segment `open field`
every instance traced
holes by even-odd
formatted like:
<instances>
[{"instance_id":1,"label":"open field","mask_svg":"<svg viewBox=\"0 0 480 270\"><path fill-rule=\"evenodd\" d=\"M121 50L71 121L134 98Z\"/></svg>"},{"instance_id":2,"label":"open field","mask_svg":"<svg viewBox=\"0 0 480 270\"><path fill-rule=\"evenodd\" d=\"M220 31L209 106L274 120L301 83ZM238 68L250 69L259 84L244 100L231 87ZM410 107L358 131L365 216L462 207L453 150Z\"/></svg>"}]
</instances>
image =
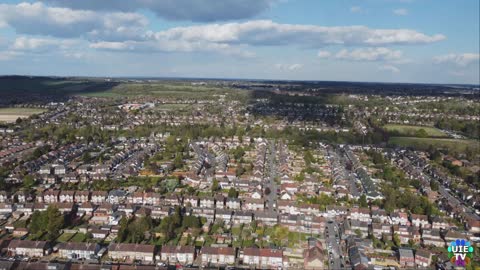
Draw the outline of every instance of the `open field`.
<instances>
[{"instance_id":1,"label":"open field","mask_svg":"<svg viewBox=\"0 0 480 270\"><path fill-rule=\"evenodd\" d=\"M35 114L39 114L45 112L45 110L43 109L31 108L0 108L0 122L8 122L6 123L14 122L19 118L26 118L30 116Z\"/></svg>"},{"instance_id":2,"label":"open field","mask_svg":"<svg viewBox=\"0 0 480 270\"><path fill-rule=\"evenodd\" d=\"M389 144L401 146L406 147L413 147L424 150L429 148L431 146L438 148L446 148L452 151L463 152L468 148L473 149L480 149L480 142L473 140L450 139L438 138L428 138L406 137L391 137L389 140Z\"/></svg>"},{"instance_id":3,"label":"open field","mask_svg":"<svg viewBox=\"0 0 480 270\"><path fill-rule=\"evenodd\" d=\"M444 132L438 129L433 127L420 126L408 125L388 124L382 127L390 133L401 136L415 136L418 131L422 129L425 130L426 134L430 137L449 137Z\"/></svg>"}]
</instances>

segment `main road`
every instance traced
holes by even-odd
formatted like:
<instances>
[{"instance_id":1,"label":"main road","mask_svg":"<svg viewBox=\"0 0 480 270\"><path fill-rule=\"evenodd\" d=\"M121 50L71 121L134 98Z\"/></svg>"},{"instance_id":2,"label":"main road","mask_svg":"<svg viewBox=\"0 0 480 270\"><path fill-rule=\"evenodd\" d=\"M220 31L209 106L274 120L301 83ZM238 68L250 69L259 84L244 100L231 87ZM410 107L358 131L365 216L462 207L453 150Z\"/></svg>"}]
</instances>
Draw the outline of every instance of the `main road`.
<instances>
[{"instance_id":1,"label":"main road","mask_svg":"<svg viewBox=\"0 0 480 270\"><path fill-rule=\"evenodd\" d=\"M325 236L325 242L328 253L328 261L329 269L343 269L345 264L343 255L340 244L340 234L338 225L336 222L329 220L326 225Z\"/></svg>"},{"instance_id":2,"label":"main road","mask_svg":"<svg viewBox=\"0 0 480 270\"><path fill-rule=\"evenodd\" d=\"M266 185L265 189L269 189L271 193L266 194L268 210L270 212L277 212L277 201L278 197L277 190L278 188L275 179L277 175L276 156L276 144L275 140L269 142L269 150L267 159L268 165L267 175L265 175L266 181Z\"/></svg>"}]
</instances>

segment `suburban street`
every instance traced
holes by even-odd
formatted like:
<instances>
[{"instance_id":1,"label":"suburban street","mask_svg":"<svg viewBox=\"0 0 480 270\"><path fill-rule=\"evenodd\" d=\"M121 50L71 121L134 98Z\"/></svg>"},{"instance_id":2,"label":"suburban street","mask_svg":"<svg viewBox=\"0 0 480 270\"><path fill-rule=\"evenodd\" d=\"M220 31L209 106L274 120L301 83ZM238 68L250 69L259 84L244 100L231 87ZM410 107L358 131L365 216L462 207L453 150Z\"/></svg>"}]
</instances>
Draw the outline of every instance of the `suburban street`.
<instances>
[{"instance_id":1,"label":"suburban street","mask_svg":"<svg viewBox=\"0 0 480 270\"><path fill-rule=\"evenodd\" d=\"M326 248L328 251L328 257L329 269L340 269L344 267L344 261L341 250L340 243L340 238L338 226L337 222L332 221L328 221L326 225L325 236L325 240Z\"/></svg>"},{"instance_id":2,"label":"suburban street","mask_svg":"<svg viewBox=\"0 0 480 270\"><path fill-rule=\"evenodd\" d=\"M266 187L270 189L270 193L267 195L268 207L269 211L274 211L276 212L278 194L277 193L277 184L275 180L277 173L277 169L275 157L276 157L276 145L275 141L271 141L269 146L270 146L267 158L268 166L268 170L267 171L268 175L266 176L268 179L266 186Z\"/></svg>"}]
</instances>

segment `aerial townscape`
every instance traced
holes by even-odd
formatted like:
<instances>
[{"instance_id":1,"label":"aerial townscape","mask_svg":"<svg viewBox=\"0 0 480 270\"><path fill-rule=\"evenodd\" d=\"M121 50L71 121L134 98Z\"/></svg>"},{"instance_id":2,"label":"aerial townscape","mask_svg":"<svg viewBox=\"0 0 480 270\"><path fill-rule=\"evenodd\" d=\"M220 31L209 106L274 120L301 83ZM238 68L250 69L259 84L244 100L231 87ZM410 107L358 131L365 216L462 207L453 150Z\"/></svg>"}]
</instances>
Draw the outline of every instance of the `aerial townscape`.
<instances>
[{"instance_id":1,"label":"aerial townscape","mask_svg":"<svg viewBox=\"0 0 480 270\"><path fill-rule=\"evenodd\" d=\"M480 0L467 0L109 0L0 0L0 270L258 270L480 270Z\"/></svg>"},{"instance_id":2,"label":"aerial townscape","mask_svg":"<svg viewBox=\"0 0 480 270\"><path fill-rule=\"evenodd\" d=\"M214 268L223 267L273 269L365 269L370 267L427 268L437 265L448 268L449 260L445 244L460 238L476 243L480 242L480 168L478 88L425 85L348 84L343 83L252 81L55 78L10 76L0 80L14 91L5 92L0 116L7 119L0 129L1 139L0 162L1 167L0 218L2 256L9 259L0 264L36 264L52 262L63 266L72 262L79 269L127 264L164 269L171 266ZM384 94L364 89L385 89ZM330 89L326 94L317 89Z\"/></svg>"}]
</instances>

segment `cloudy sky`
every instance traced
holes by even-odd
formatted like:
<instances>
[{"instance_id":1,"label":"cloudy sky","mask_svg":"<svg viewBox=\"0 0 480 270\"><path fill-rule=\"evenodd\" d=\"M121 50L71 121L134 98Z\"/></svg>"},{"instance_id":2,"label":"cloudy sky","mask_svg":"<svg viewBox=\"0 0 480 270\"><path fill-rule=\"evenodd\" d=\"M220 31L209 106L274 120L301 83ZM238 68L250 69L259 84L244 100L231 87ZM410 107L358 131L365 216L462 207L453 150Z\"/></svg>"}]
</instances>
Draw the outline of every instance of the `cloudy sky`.
<instances>
[{"instance_id":1,"label":"cloudy sky","mask_svg":"<svg viewBox=\"0 0 480 270\"><path fill-rule=\"evenodd\" d=\"M479 83L479 31L479 0L266 0L58 0L18 1L0 0L0 74L114 76L197 77L272 79L455 83Z\"/></svg>"}]
</instances>

